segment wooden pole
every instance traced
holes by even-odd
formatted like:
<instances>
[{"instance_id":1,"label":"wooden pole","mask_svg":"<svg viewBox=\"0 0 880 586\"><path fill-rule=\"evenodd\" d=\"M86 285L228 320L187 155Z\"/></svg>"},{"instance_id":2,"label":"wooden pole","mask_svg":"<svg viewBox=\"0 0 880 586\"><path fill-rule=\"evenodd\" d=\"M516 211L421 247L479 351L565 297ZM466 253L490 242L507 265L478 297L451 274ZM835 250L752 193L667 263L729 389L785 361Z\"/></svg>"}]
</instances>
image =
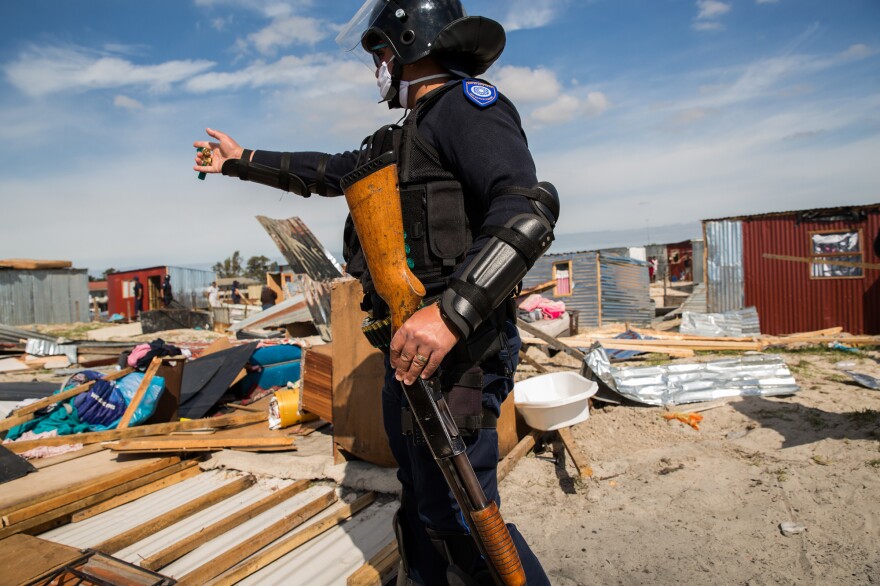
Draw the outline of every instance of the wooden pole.
<instances>
[{"instance_id":1,"label":"wooden pole","mask_svg":"<svg viewBox=\"0 0 880 586\"><path fill-rule=\"evenodd\" d=\"M565 427L558 430L557 431L566 449L569 453L576 468L579 474L583 478L587 478L592 477L593 473L592 469L586 456L580 448L573 437L570 427Z\"/></svg>"},{"instance_id":2,"label":"wooden pole","mask_svg":"<svg viewBox=\"0 0 880 586\"><path fill-rule=\"evenodd\" d=\"M817 257L809 258L765 253L762 256L767 259L804 263L813 265L814 264L841 266L860 268L870 270L880 270L880 264L862 263L846 261L834 260L834 257ZM863 254L859 252L851 254L851 256L860 256Z\"/></svg>"},{"instance_id":3,"label":"wooden pole","mask_svg":"<svg viewBox=\"0 0 880 586\"><path fill-rule=\"evenodd\" d=\"M162 364L162 360L158 357L154 357L145 373L143 378L140 384L117 426L116 429L122 430L128 427L133 417L136 410L140 405L150 386L155 375Z\"/></svg>"}]
</instances>

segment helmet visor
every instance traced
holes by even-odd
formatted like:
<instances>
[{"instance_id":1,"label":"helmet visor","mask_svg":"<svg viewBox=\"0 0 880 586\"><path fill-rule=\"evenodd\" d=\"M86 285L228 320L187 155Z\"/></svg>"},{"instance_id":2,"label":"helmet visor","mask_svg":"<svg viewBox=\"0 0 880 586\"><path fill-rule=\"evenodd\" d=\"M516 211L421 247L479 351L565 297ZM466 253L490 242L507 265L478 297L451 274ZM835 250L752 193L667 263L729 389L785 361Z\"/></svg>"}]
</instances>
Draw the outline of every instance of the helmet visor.
<instances>
[{"instance_id":1,"label":"helmet visor","mask_svg":"<svg viewBox=\"0 0 880 586\"><path fill-rule=\"evenodd\" d=\"M362 38L364 34L380 17L383 11L392 9L396 3L391 0L367 0L353 17L342 29L336 37L336 43L346 52L352 53L361 60L367 63L372 67L373 63L368 52L363 51ZM375 47L368 47L367 51ZM377 45L382 41L377 40ZM383 48L378 46L374 49Z\"/></svg>"}]
</instances>

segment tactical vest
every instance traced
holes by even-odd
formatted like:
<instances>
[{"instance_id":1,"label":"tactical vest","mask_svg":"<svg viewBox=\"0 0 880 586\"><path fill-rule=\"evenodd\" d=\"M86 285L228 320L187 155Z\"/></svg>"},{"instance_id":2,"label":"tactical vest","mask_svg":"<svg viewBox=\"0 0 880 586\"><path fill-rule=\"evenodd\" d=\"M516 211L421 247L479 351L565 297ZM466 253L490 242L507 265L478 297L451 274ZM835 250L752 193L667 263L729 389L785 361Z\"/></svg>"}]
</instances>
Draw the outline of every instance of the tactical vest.
<instances>
[{"instance_id":1,"label":"tactical vest","mask_svg":"<svg viewBox=\"0 0 880 586\"><path fill-rule=\"evenodd\" d=\"M393 125L385 126L363 141L359 156L358 167L391 150L396 153L407 259L410 268L430 292L435 285L446 285L451 275L464 259L474 239L469 222L464 192L461 184L452 173L445 168L436 149L421 136L417 124L444 94L461 84L450 84L440 89L416 106L401 126ZM347 272L360 279L368 299L375 290L350 215L345 224L343 255L347 263Z\"/></svg>"}]
</instances>

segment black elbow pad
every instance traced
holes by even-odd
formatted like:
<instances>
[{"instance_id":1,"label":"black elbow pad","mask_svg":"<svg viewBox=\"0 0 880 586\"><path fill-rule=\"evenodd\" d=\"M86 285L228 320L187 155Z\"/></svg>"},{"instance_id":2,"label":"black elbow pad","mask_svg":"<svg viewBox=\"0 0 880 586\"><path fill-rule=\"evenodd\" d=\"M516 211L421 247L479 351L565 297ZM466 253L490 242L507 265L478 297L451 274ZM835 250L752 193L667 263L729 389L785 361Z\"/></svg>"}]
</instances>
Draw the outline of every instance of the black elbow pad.
<instances>
[{"instance_id":1,"label":"black elbow pad","mask_svg":"<svg viewBox=\"0 0 880 586\"><path fill-rule=\"evenodd\" d=\"M555 189L550 183L542 183L532 190L541 192L533 200L534 213L521 214L513 218L503 227L489 227L484 231L493 237L467 267L461 277L452 281L440 300L440 311L465 339L506 299L539 258L546 252L554 239L553 230L559 211L559 200Z\"/></svg>"}]
</instances>

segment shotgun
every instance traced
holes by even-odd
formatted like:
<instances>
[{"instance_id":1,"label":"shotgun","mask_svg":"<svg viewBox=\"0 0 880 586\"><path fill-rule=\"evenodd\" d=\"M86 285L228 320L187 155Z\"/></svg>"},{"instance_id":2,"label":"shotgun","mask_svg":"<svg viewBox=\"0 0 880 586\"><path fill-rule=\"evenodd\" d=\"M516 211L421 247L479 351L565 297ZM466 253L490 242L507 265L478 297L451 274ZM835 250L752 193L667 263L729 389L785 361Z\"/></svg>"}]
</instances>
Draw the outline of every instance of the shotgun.
<instances>
[{"instance_id":1,"label":"shotgun","mask_svg":"<svg viewBox=\"0 0 880 586\"><path fill-rule=\"evenodd\" d=\"M490 568L494 581L501 586L525 585L526 581L520 558L496 503L487 499L466 453L466 447L441 392L439 378L436 374L429 380L419 379L413 386L400 383L413 415L464 516L476 545ZM393 153L385 153L344 177L341 182L354 225L377 293L390 308L393 335L409 317L419 309L426 290L407 264L396 160Z\"/></svg>"}]
</instances>

